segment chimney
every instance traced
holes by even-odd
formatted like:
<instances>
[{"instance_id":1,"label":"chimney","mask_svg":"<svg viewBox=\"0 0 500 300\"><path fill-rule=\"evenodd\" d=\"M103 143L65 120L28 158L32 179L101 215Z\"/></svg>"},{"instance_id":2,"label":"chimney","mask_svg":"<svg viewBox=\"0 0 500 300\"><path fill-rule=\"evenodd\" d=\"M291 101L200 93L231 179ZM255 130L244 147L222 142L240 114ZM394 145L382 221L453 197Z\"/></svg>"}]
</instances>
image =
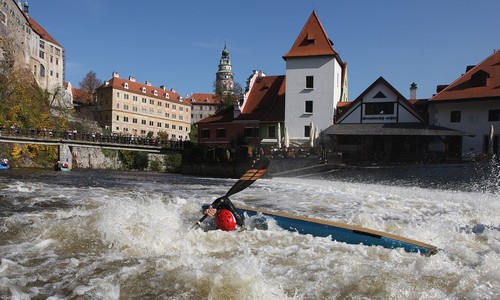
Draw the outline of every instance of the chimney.
<instances>
[{"instance_id":1,"label":"chimney","mask_svg":"<svg viewBox=\"0 0 500 300\"><path fill-rule=\"evenodd\" d=\"M410 86L410 100L416 100L417 96L417 85L413 82Z\"/></svg>"},{"instance_id":2,"label":"chimney","mask_svg":"<svg viewBox=\"0 0 500 300\"><path fill-rule=\"evenodd\" d=\"M112 77L115 78L119 78L119 73L116 71L115 70L112 74Z\"/></svg>"},{"instance_id":3,"label":"chimney","mask_svg":"<svg viewBox=\"0 0 500 300\"><path fill-rule=\"evenodd\" d=\"M177 91L173 88L171 88L170 91L175 93Z\"/></svg>"},{"instance_id":4,"label":"chimney","mask_svg":"<svg viewBox=\"0 0 500 300\"><path fill-rule=\"evenodd\" d=\"M148 86L152 86L151 82L147 81L144 83Z\"/></svg>"},{"instance_id":5,"label":"chimney","mask_svg":"<svg viewBox=\"0 0 500 300\"><path fill-rule=\"evenodd\" d=\"M160 88L161 89L164 91L166 91L166 86L165 85L161 85Z\"/></svg>"},{"instance_id":6,"label":"chimney","mask_svg":"<svg viewBox=\"0 0 500 300\"><path fill-rule=\"evenodd\" d=\"M133 76L129 76L129 81L134 82L136 82L136 78Z\"/></svg>"}]
</instances>

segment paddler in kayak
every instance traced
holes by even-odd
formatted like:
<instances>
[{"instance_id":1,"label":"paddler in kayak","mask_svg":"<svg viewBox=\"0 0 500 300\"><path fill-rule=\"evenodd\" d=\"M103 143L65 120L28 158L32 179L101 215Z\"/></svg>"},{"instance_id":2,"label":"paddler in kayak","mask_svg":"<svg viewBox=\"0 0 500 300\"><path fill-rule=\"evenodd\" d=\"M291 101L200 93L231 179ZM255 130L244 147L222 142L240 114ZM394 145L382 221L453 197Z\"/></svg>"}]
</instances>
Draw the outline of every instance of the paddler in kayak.
<instances>
[{"instance_id":1,"label":"paddler in kayak","mask_svg":"<svg viewBox=\"0 0 500 300\"><path fill-rule=\"evenodd\" d=\"M235 207L231 201L226 197L223 198L219 198L220 201L216 201L210 205L204 210L204 214L210 217L214 217L214 221L217 228L224 231L231 231L235 230L237 226L244 226L244 220L243 216L238 213Z\"/></svg>"}]
</instances>

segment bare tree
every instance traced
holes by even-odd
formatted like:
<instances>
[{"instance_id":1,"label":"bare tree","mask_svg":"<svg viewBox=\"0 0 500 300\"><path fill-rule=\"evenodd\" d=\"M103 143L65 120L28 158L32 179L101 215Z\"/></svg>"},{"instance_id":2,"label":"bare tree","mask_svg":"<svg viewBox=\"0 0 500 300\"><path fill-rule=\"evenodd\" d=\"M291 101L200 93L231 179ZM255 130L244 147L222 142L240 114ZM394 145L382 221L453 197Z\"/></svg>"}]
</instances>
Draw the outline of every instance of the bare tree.
<instances>
[{"instance_id":1,"label":"bare tree","mask_svg":"<svg viewBox=\"0 0 500 300\"><path fill-rule=\"evenodd\" d=\"M85 76L81 82L79 83L80 87L83 91L87 92L88 96L91 99L84 99L87 100L89 104L90 103L94 103L94 98L95 92L98 87L102 85L102 80L98 79L96 73L93 71L89 71Z\"/></svg>"}]
</instances>

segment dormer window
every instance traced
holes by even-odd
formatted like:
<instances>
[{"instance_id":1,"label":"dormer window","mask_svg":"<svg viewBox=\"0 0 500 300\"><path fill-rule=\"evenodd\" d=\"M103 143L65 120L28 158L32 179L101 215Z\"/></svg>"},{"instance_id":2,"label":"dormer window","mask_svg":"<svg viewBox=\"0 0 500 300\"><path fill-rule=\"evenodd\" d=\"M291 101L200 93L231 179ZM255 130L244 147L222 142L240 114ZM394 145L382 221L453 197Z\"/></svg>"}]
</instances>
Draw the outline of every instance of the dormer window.
<instances>
[{"instance_id":1,"label":"dormer window","mask_svg":"<svg viewBox=\"0 0 500 300\"><path fill-rule=\"evenodd\" d=\"M207 97L205 100L206 103L209 103L209 99Z\"/></svg>"},{"instance_id":2,"label":"dormer window","mask_svg":"<svg viewBox=\"0 0 500 300\"><path fill-rule=\"evenodd\" d=\"M154 90L153 92L154 96L158 96L158 94L157 90Z\"/></svg>"},{"instance_id":3,"label":"dormer window","mask_svg":"<svg viewBox=\"0 0 500 300\"><path fill-rule=\"evenodd\" d=\"M168 99L169 99L169 93L165 93L165 98Z\"/></svg>"},{"instance_id":4,"label":"dormer window","mask_svg":"<svg viewBox=\"0 0 500 300\"><path fill-rule=\"evenodd\" d=\"M141 88L141 92L146 93L146 89L147 88L143 87Z\"/></svg>"},{"instance_id":5,"label":"dormer window","mask_svg":"<svg viewBox=\"0 0 500 300\"><path fill-rule=\"evenodd\" d=\"M487 84L487 80L490 74L482 70L479 70L471 76L471 80L470 81L471 87L479 87L486 86Z\"/></svg>"},{"instance_id":6,"label":"dormer window","mask_svg":"<svg viewBox=\"0 0 500 300\"><path fill-rule=\"evenodd\" d=\"M197 99L193 98L192 97L191 102L195 102L196 100Z\"/></svg>"},{"instance_id":7,"label":"dormer window","mask_svg":"<svg viewBox=\"0 0 500 300\"><path fill-rule=\"evenodd\" d=\"M128 89L129 87L128 83L126 81L123 85L125 89Z\"/></svg>"}]
</instances>

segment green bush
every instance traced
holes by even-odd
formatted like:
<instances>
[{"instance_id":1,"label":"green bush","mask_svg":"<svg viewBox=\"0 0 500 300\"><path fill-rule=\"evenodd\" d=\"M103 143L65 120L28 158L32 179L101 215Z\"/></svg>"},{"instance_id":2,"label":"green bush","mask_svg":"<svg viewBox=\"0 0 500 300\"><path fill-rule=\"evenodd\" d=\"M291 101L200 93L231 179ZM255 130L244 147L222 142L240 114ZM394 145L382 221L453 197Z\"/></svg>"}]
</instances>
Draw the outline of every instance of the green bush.
<instances>
[{"instance_id":1,"label":"green bush","mask_svg":"<svg viewBox=\"0 0 500 300\"><path fill-rule=\"evenodd\" d=\"M137 151L119 150L119 158L127 170L144 170L148 168L148 153L146 152Z\"/></svg>"}]
</instances>

